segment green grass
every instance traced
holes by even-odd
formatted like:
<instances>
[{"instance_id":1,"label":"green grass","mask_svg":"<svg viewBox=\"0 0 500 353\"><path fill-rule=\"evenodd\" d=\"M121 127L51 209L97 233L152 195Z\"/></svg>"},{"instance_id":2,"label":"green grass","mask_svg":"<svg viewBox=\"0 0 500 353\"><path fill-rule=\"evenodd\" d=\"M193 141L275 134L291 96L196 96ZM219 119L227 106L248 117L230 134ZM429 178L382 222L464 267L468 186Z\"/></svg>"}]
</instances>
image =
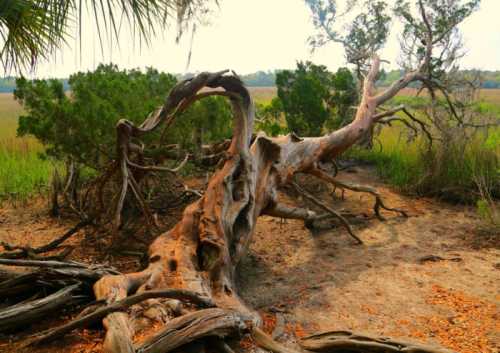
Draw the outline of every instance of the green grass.
<instances>
[{"instance_id":1,"label":"green grass","mask_svg":"<svg viewBox=\"0 0 500 353\"><path fill-rule=\"evenodd\" d=\"M430 151L422 136L407 142L407 130L399 124L395 123L392 127L384 127L370 151L356 146L348 152L346 156L374 163L380 175L387 181L402 191L423 195L438 196L449 201L468 202L476 202L479 196L477 181L479 178L487 183L492 194L496 198L500 197L500 127L491 127L486 131L479 132L468 138L461 138L458 134L443 142L435 141ZM490 103L481 103L478 107L478 113L496 113L500 106Z\"/></svg>"},{"instance_id":2,"label":"green grass","mask_svg":"<svg viewBox=\"0 0 500 353\"><path fill-rule=\"evenodd\" d=\"M39 157L40 153L43 152L43 147L37 140L32 137L17 137L16 134L18 117L22 114L22 108L13 98L12 94L0 94L0 201L7 199L12 200L25 200L37 192L41 192L46 189L53 169L52 163Z\"/></svg>"},{"instance_id":3,"label":"green grass","mask_svg":"<svg viewBox=\"0 0 500 353\"><path fill-rule=\"evenodd\" d=\"M370 151L354 148L349 154L358 158L373 162L382 176L389 182L402 190L424 193L432 185L434 189L449 186L469 187L473 181L473 174L486 165L493 178L498 177L498 171L494 169L500 158L500 129L491 130L489 136L480 136L468 146L464 153L449 153L450 158L437 162L439 151L437 145L430 156L422 152L424 148L420 139L406 143L406 130L397 124L392 127L384 128L379 138L382 149L378 144ZM39 157L44 147L32 137L16 137L17 121L23 109L13 98L12 94L0 94L0 199L26 199L35 193L46 190L54 164ZM500 116L500 90L482 90L481 95L483 102L477 105L477 113ZM252 95L257 102L268 103L276 94L276 89L271 87L254 88L250 88ZM415 187L431 169L437 169L429 163L441 163L438 172L424 184ZM415 99L407 96L415 92L408 88L397 98L402 101Z\"/></svg>"},{"instance_id":4,"label":"green grass","mask_svg":"<svg viewBox=\"0 0 500 353\"><path fill-rule=\"evenodd\" d=\"M269 104L273 98L277 96L277 88L275 87L250 87L248 88L252 97L256 103L265 104Z\"/></svg>"}]
</instances>

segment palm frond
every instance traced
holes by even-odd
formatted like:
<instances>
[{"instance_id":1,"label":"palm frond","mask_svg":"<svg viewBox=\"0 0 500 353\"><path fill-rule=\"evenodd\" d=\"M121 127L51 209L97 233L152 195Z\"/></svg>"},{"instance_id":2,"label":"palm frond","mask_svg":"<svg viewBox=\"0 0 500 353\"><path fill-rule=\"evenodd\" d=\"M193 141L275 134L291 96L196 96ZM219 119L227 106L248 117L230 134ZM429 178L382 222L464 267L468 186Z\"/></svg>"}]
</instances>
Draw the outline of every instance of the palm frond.
<instances>
[{"instance_id":1,"label":"palm frond","mask_svg":"<svg viewBox=\"0 0 500 353\"><path fill-rule=\"evenodd\" d=\"M78 25L77 37L81 38L82 32L82 15L84 6L89 9L95 21L102 49L104 41L115 41L119 40L122 20L126 21L132 31L132 40L139 40L149 44L151 39L165 29L171 17L178 22L178 38L183 32L185 24L195 20L198 15L204 16L210 2L217 2L217 0L1 0L0 5L0 62L6 72L34 68L39 59L45 59L64 44L71 24Z\"/></svg>"}]
</instances>

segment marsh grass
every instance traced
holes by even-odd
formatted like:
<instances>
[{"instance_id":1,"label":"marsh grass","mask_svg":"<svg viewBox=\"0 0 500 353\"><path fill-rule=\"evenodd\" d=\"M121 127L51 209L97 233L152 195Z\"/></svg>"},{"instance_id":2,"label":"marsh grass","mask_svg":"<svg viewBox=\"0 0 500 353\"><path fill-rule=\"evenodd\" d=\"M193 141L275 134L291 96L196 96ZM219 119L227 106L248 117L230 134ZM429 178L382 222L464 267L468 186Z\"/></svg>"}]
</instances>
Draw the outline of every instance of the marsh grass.
<instances>
[{"instance_id":1,"label":"marsh grass","mask_svg":"<svg viewBox=\"0 0 500 353\"><path fill-rule=\"evenodd\" d=\"M347 157L353 157L373 162L383 178L403 191L420 194L430 194L457 200L464 189L468 191L467 201L480 194L475 181L480 175L487 175L488 189L494 197L500 197L499 190L500 128L492 129L486 134L476 136L473 142L469 141L467 146L456 144L436 145L429 153L420 137L408 142L406 132L401 126L396 125L383 129L379 137L380 143L375 144L375 148L370 151L354 147ZM23 109L13 98L12 94L0 94L0 200L23 200L36 193L46 191L55 163L39 157L44 147L32 137L16 137L17 120ZM500 90L485 90L480 93L484 101L477 106L477 113L485 113L494 114L500 117ZM276 94L275 88L250 88L257 102L268 103ZM410 99L413 90L407 90L400 96L401 100Z\"/></svg>"},{"instance_id":2,"label":"marsh grass","mask_svg":"<svg viewBox=\"0 0 500 353\"><path fill-rule=\"evenodd\" d=\"M40 155L43 151L43 146L33 137L16 137L17 123L17 119L22 112L22 108L13 98L12 94L0 94L0 202L7 200L14 201L23 201L37 193L44 193L47 189L49 180L53 169L53 164L51 161L41 158Z\"/></svg>"},{"instance_id":3,"label":"marsh grass","mask_svg":"<svg viewBox=\"0 0 500 353\"><path fill-rule=\"evenodd\" d=\"M482 180L488 187L489 194L491 199L500 198L500 128L490 128L474 134L471 139L462 139L458 136L449 140L435 143L430 150L421 136L408 142L406 131L400 125L383 129L373 149L369 150L359 147L353 148L346 156L375 163L378 172L384 179L402 191L419 195L436 196L448 201L457 202L475 203L484 198L479 189L477 183L478 179Z\"/></svg>"}]
</instances>

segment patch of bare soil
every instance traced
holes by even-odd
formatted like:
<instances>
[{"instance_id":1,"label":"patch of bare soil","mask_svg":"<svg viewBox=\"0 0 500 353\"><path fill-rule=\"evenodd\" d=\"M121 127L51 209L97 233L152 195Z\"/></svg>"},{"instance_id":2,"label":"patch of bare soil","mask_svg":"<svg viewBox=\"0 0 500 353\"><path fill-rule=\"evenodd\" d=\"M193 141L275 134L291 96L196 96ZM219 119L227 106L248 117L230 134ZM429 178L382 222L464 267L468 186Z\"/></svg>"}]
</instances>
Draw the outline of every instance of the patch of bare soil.
<instances>
[{"instance_id":1,"label":"patch of bare soil","mask_svg":"<svg viewBox=\"0 0 500 353\"><path fill-rule=\"evenodd\" d=\"M403 218L394 213L384 212L385 222L372 217L373 198L369 195L346 191L342 200L340 190L335 191L309 178L302 181L309 191L332 207L366 215L365 220L352 227L366 245L356 245L343 228L311 232L299 221L278 219L265 216L260 218L250 252L240 267L240 287L243 298L260 312L264 320L264 329L281 342L291 342L310 333L329 330L349 330L439 344L461 353L494 353L500 350L500 316L498 308L500 300L500 248L498 243L500 236L479 231L480 223L472 209L464 206L455 206L428 199L403 196L393 191L379 181L368 168L356 168L357 173L345 172L338 176L342 180L373 185L380 190L388 206L402 208L408 212L410 218ZM0 241L20 245L40 246L59 236L76 223L71 220L54 219L47 216L47 208L42 200L21 208L0 207ZM95 232L81 231L64 244L75 247L69 259L87 262L106 262L126 272L138 269L141 265L137 256L109 252L105 241ZM22 342L13 343L20 335L0 336L0 352L10 352L14 349L20 352L100 352L103 337L99 327L73 333L53 344L37 348L21 348ZM77 313L55 314L53 318L34 324L29 333L59 324ZM280 198L291 205L312 207L308 203L283 193ZM165 226L171 226L180 215L181 210L177 209L165 218ZM201 187L202 179L189 181L190 188ZM242 341L242 347L252 347L251 341ZM136 245L145 247L140 241L135 240ZM143 242L148 243L152 238L146 237Z\"/></svg>"},{"instance_id":2,"label":"patch of bare soil","mask_svg":"<svg viewBox=\"0 0 500 353\"><path fill-rule=\"evenodd\" d=\"M301 221L283 220L267 217L260 218L250 254L243 264L240 278L242 297L265 314L272 333L284 342L315 332L331 330L351 330L381 336L401 337L415 341L439 344L462 353L489 353L500 352L500 315L498 309L500 300L499 243L500 235L479 233L480 221L471 208L441 203L435 200L402 196L381 183L367 168L357 168L358 173L340 173L339 179L376 186L383 196L388 206L402 208L408 212L409 218L403 218L396 214L385 212L386 221L382 222L372 216L373 198L369 195L345 191L345 200L341 200L339 189L335 194L325 187L318 187L315 195L336 208L367 215L367 221L353 227L365 245L357 245L342 227L314 234L305 229ZM316 188L313 179L306 179L310 192ZM281 195L291 205L299 205L297 201Z\"/></svg>"}]
</instances>

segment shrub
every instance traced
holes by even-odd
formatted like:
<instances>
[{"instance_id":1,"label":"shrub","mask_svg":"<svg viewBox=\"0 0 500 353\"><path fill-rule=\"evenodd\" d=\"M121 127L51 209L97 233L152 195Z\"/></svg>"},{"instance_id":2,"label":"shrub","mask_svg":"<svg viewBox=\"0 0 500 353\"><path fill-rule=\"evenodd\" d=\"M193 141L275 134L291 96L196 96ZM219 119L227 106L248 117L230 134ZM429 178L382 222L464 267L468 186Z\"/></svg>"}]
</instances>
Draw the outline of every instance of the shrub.
<instances>
[{"instance_id":1,"label":"shrub","mask_svg":"<svg viewBox=\"0 0 500 353\"><path fill-rule=\"evenodd\" d=\"M495 126L476 127L472 124L458 124L446 110L437 109L433 117L424 113L429 101L424 97L396 97L395 103L408 105L421 120L427 122L435 139L430 149L426 137L422 134L415 138L413 131L406 130L404 126L395 124L390 128L384 128L378 137L380 143L371 150L354 149L350 156L374 162L383 178L405 191L422 195L437 196L449 201L473 203L489 197L482 196L480 184L492 198L500 198L500 129ZM467 110L466 117L470 115L478 122L488 122L491 117L490 113L492 108L485 109L481 102L477 102L465 108Z\"/></svg>"},{"instance_id":2,"label":"shrub","mask_svg":"<svg viewBox=\"0 0 500 353\"><path fill-rule=\"evenodd\" d=\"M332 129L336 128L352 119L351 106L355 104L357 97L356 85L353 77L349 70L344 68L339 69L336 74L329 72L325 66L314 64L310 62L299 62L295 71L285 70L277 74L276 81L279 97L289 131L305 136L319 136L327 129Z\"/></svg>"},{"instance_id":3,"label":"shrub","mask_svg":"<svg viewBox=\"0 0 500 353\"><path fill-rule=\"evenodd\" d=\"M59 159L70 158L77 162L95 169L99 169L114 157L115 143L115 125L119 119L125 118L137 123L141 122L145 117L161 103L168 91L177 81L172 75L162 73L150 68L144 73L137 70L121 71L114 65L100 65L95 72L79 73L70 76L71 93L65 94L61 81L53 80L37 80L29 81L23 78L17 80L17 87L14 93L16 99L20 101L27 113L19 118L18 135L32 134L46 146L45 153L49 156Z\"/></svg>"},{"instance_id":4,"label":"shrub","mask_svg":"<svg viewBox=\"0 0 500 353\"><path fill-rule=\"evenodd\" d=\"M283 107L281 101L277 96L271 100L270 104L266 105L258 104L256 106L256 130L260 131L264 131L268 136L277 136L281 134L285 134L288 132L288 128L287 128L283 118Z\"/></svg>"},{"instance_id":5,"label":"shrub","mask_svg":"<svg viewBox=\"0 0 500 353\"><path fill-rule=\"evenodd\" d=\"M34 80L18 79L15 98L21 102L27 113L19 118L18 135L33 135L44 144L46 155L59 160L69 159L96 170L102 169L110 160L115 158L116 133L115 126L119 119L125 118L138 125L154 110L162 104L169 91L177 83L174 76L149 69L144 72L137 70L119 70L116 65L100 65L94 72L78 73L71 76L69 80L71 91L65 93L62 82L55 80ZM188 149L199 148L201 143L217 141L231 136L231 109L223 97L209 97L198 102L177 118L165 136L165 143L178 143L183 147ZM161 131L146 137L146 144L158 143Z\"/></svg>"}]
</instances>

